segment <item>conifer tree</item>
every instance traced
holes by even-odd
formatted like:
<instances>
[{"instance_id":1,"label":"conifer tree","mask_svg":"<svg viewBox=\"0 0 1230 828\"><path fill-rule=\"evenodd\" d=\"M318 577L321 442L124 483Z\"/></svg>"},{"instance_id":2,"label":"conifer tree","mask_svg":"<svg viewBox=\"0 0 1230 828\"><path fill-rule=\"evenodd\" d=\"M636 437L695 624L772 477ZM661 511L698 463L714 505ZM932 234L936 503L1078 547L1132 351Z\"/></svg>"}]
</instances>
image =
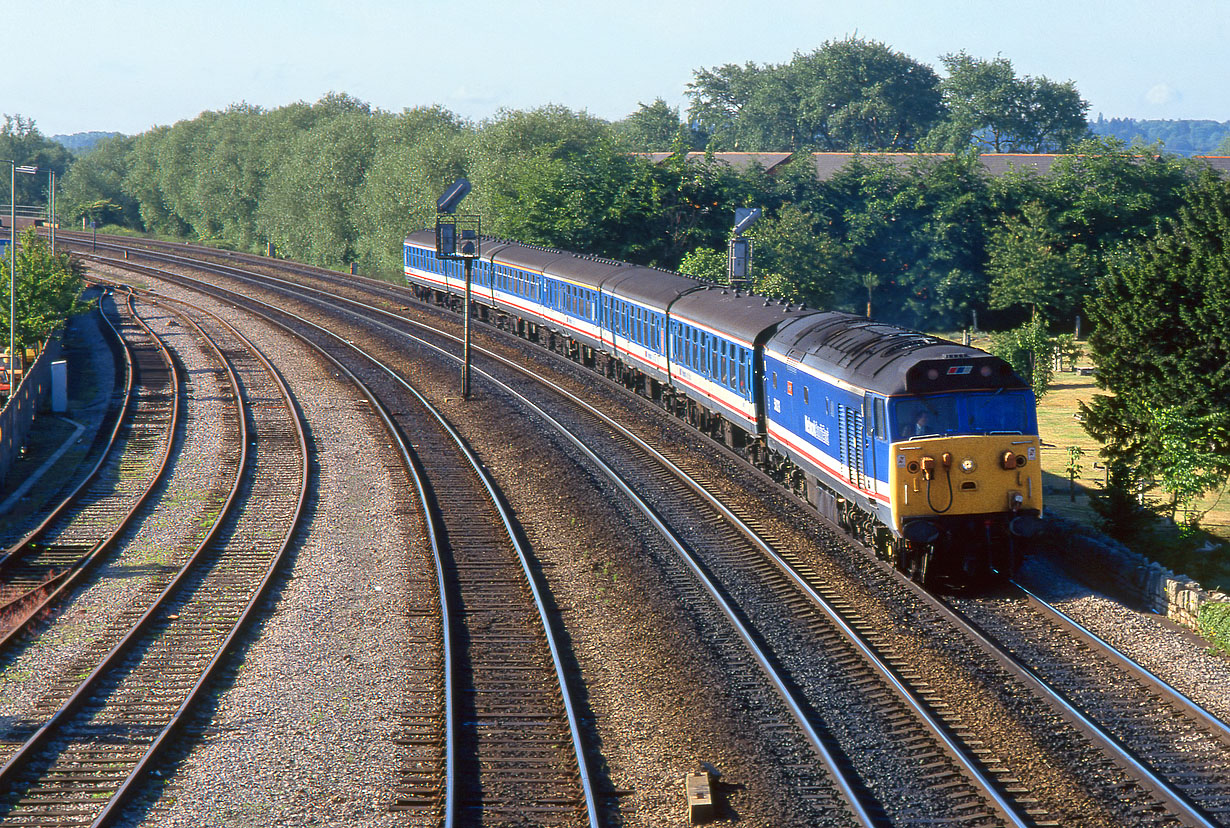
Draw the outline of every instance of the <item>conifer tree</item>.
<instances>
[{"instance_id":1,"label":"conifer tree","mask_svg":"<svg viewBox=\"0 0 1230 828\"><path fill-rule=\"evenodd\" d=\"M1098 295L1086 306L1096 326L1089 343L1098 368L1098 384L1115 396L1098 395L1085 410L1086 430L1107 444L1108 455L1141 466L1143 471L1163 476L1166 453L1152 413L1163 409L1204 430L1200 441L1208 456L1219 459L1223 481L1230 472L1230 441L1226 437L1230 413L1230 184L1207 175L1190 188L1187 206L1154 237L1111 260Z\"/></svg>"}]
</instances>

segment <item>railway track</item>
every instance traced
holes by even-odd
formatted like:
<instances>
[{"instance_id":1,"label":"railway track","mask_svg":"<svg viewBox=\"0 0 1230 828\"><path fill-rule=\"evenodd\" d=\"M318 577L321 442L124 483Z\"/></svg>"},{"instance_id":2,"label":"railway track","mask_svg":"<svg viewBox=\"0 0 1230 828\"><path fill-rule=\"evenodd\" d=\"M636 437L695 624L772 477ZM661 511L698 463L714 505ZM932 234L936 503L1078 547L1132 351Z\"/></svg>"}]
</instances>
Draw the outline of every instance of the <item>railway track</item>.
<instances>
[{"instance_id":1,"label":"railway track","mask_svg":"<svg viewBox=\"0 0 1230 828\"><path fill-rule=\"evenodd\" d=\"M281 327L295 334L346 373L369 400L375 401L417 487L438 565L443 654L441 688L413 687L412 694L440 696L442 723L414 716L401 743L407 750L394 810L440 813L445 826L504 824L526 819L537 825L598 825L598 802L590 778L584 736L568 682L565 648L560 644L543 595L545 590L514 520L482 464L441 413L376 356L288 314L267 306L262 312L283 317Z\"/></svg>"},{"instance_id":2,"label":"railway track","mask_svg":"<svg viewBox=\"0 0 1230 828\"><path fill-rule=\"evenodd\" d=\"M1057 692L1064 702L1094 721L1104 724L1107 735L1161 780L1170 780L1190 811L1205 817L1204 824L1230 825L1230 726L1123 654L1020 584L1014 583L1001 595L979 601L957 598L946 601L949 608L986 639L1004 658L1016 661Z\"/></svg>"},{"instance_id":3,"label":"railway track","mask_svg":"<svg viewBox=\"0 0 1230 828\"><path fill-rule=\"evenodd\" d=\"M738 672L746 677L761 669L790 712L764 722L766 728L798 728L828 770L829 784L812 779L805 794L815 811L831 816L845 812L849 824L878 825L886 818L878 804L866 802L861 790L864 782L853 781L859 769L832 754L828 746L830 738L808 701L797 692L795 680L779 666L777 657L761 643L761 634L748 628L744 620L746 609L732 606L723 587L705 574L714 564L693 552L696 547L729 547L734 539L729 533L719 540L687 538L661 521L653 508L623 482L623 478L591 453L592 457L657 526L677 554L682 570L676 573L681 591L694 593L691 601L700 602L702 593L714 602L722 619L717 625L731 627L746 649L732 656L745 667ZM984 824L1022 825L990 784L956 752L924 710L916 704L900 703L890 686L873 693L868 684L892 679L890 667L871 656L867 669L857 682L867 713L883 723L885 741L899 745L901 761L922 766L929 783L919 788L932 796L928 803L909 793L916 780L901 780L895 775L889 783L893 790L881 792L880 800L908 799L908 807L937 816L946 813L984 814ZM832 654L843 634L830 630L826 648L835 663L846 662L831 673L838 680L850 677L850 649ZM473 511L450 495L450 513L462 520ZM418 446L435 446L444 441L428 437L419 426ZM536 413L570 436L569 431L538 408ZM779 709L781 705L767 705L762 688L754 704ZM917 720L916 727L906 730L900 724L907 717ZM346 332L348 341L361 339L357 333ZM569 436L578 447L587 450L579 439ZM735 553L750 554L746 548L737 548ZM520 397L517 392L505 387L506 392ZM865 649L860 658L868 659ZM757 690L748 690L756 698Z\"/></svg>"},{"instance_id":4,"label":"railway track","mask_svg":"<svg viewBox=\"0 0 1230 828\"><path fill-rule=\"evenodd\" d=\"M1105 820L1128 820L1135 824L1214 824L1221 819L1221 795L1209 781L1209 774L1174 765L1158 774L1157 782L1148 779L1154 765L1166 767L1168 759L1161 753L1143 761L1116 746L1120 737L1092 736L1099 745L1077 744L1090 736L1086 731L1081 737L1065 736L1066 750L1076 751L1077 761L1096 765L1087 784L1104 786L1107 792L1099 806ZM1017 781L1022 761L1019 757L1002 756L982 742L966 711L947 702L928 677L931 672L917 659L930 648L908 637L883 635L883 628L912 623L924 630L952 623L932 620L914 605L907 610L889 608L866 614L854 608L861 599L851 599L843 586L831 603L844 613L850 625L884 651L895 674L918 686L923 705L933 707L947 730L961 740L989 774L999 777L998 786L1023 800L1022 819L1043 823L1048 817L1030 801L1029 788ZM787 568L806 581L817 581L809 570L808 555L791 552L789 543L773 537L773 531L757 526L757 533L770 536L769 545L788 551L782 556ZM1035 718L1026 725L1036 729L1056 726L1053 719L1017 709L1009 714L1023 721ZM1165 777L1190 780L1187 788L1205 791L1205 804L1192 803L1182 791L1184 784L1172 785ZM796 611L802 613L804 604L815 605L815 598L795 598ZM1014 680L1028 685L1019 668L1001 664L1015 673ZM1067 780L1069 792L1080 795L1079 779ZM1224 750L1215 747L1209 757L1224 759ZM1117 714L1091 712L1093 718L1112 717ZM1026 739L1046 743L1045 736L1035 735ZM1138 726L1148 730L1147 721L1137 717ZM977 637L964 633L967 642ZM754 515L748 523L761 523ZM986 659L986 649L977 658ZM1090 758L1100 752L1102 759ZM909 604L914 599L899 598Z\"/></svg>"},{"instance_id":5,"label":"railway track","mask_svg":"<svg viewBox=\"0 0 1230 828\"><path fill-rule=\"evenodd\" d=\"M192 324L224 360L237 399L243 399L243 416L236 420L235 470L226 500L210 515L209 528L193 552L148 605L133 607L135 620L127 630L99 656L89 651L41 704L46 715L0 767L0 819L6 825L99 825L109 821L135 792L148 765L169 740L260 599L296 528L308 485L308 457L304 433L292 401L276 371L249 342L218 319L203 316Z\"/></svg>"},{"instance_id":6,"label":"railway track","mask_svg":"<svg viewBox=\"0 0 1230 828\"><path fill-rule=\"evenodd\" d=\"M123 416L117 417L96 463L80 484L62 500L40 524L0 556L0 584L4 585L0 605L0 649L8 647L47 609L78 582L132 522L166 474L180 412L178 372L165 346L133 310L130 294L122 294L102 316L124 345L126 376L118 407Z\"/></svg>"}]
</instances>

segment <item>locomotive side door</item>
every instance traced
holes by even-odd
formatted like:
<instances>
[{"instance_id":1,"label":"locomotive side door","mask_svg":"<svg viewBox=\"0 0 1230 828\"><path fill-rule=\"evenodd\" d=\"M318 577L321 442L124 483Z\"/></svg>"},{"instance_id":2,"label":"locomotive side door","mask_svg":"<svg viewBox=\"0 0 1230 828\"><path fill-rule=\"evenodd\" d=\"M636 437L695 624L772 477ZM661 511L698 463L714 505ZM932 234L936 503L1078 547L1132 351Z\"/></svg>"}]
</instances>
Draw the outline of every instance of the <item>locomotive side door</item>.
<instances>
[{"instance_id":1,"label":"locomotive side door","mask_svg":"<svg viewBox=\"0 0 1230 828\"><path fill-rule=\"evenodd\" d=\"M864 488L871 492L878 492L877 443L883 436L886 425L884 401L867 392L864 396L863 405L863 434L864 440L863 463L864 478L862 482Z\"/></svg>"}]
</instances>

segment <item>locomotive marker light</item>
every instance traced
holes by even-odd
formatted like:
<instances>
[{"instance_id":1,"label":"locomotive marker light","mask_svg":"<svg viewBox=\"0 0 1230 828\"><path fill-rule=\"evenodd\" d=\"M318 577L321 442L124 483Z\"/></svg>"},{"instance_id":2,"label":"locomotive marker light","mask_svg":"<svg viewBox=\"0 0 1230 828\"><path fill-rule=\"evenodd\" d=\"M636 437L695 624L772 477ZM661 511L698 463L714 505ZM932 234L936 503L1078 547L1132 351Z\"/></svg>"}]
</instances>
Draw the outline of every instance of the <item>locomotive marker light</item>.
<instances>
[{"instance_id":1,"label":"locomotive marker light","mask_svg":"<svg viewBox=\"0 0 1230 828\"><path fill-rule=\"evenodd\" d=\"M733 229L733 235L729 245L728 266L728 282L732 288L737 288L751 280L752 241L742 238L742 233L751 227L762 215L762 208L736 208L735 215L736 222Z\"/></svg>"},{"instance_id":2,"label":"locomotive marker light","mask_svg":"<svg viewBox=\"0 0 1230 828\"><path fill-rule=\"evenodd\" d=\"M463 399L470 399L470 326L472 279L472 263L480 255L480 218L475 214L456 214L456 209L471 189L471 183L465 178L459 178L441 196L437 202L436 231L436 253L440 260L463 260L464 267L463 362L461 382Z\"/></svg>"}]
</instances>

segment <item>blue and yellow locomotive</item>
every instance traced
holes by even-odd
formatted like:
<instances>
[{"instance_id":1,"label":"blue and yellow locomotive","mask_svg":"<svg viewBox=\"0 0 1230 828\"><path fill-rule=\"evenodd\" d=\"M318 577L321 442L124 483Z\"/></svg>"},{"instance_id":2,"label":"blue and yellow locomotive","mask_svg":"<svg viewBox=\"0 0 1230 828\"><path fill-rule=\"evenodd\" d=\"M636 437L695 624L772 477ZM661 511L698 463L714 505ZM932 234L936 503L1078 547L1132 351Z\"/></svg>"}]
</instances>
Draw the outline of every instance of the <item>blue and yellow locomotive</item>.
<instances>
[{"instance_id":1,"label":"blue and yellow locomotive","mask_svg":"<svg viewBox=\"0 0 1230 828\"><path fill-rule=\"evenodd\" d=\"M473 299L481 316L565 353L647 395L783 479L790 482L824 515L867 543L913 578L928 584L966 585L1008 575L1020 561L1020 540L1038 533L1042 512L1040 450L1033 393L1005 362L982 351L850 314L807 310L655 269L490 239L474 269ZM437 260L433 232L422 230L405 238L405 279L421 295L454 304L463 290L459 263Z\"/></svg>"}]
</instances>

